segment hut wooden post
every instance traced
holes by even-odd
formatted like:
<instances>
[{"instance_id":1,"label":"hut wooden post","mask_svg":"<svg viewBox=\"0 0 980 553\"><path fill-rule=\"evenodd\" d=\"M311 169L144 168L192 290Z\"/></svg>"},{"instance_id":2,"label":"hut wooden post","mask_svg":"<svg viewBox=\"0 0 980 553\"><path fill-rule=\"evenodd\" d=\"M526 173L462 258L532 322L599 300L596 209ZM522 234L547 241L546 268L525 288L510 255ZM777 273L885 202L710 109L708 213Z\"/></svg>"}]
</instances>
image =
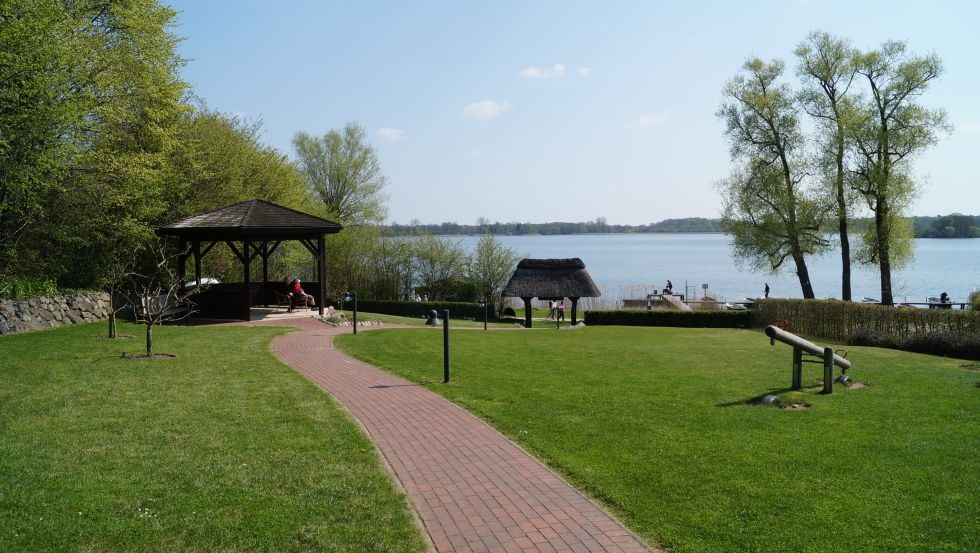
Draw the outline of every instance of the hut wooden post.
<instances>
[{"instance_id":1,"label":"hut wooden post","mask_svg":"<svg viewBox=\"0 0 980 553\"><path fill-rule=\"evenodd\" d=\"M177 269L180 288L182 291L185 285L186 278L187 244L185 240L181 239L179 242L179 248L177 262Z\"/></svg>"},{"instance_id":2,"label":"hut wooden post","mask_svg":"<svg viewBox=\"0 0 980 553\"><path fill-rule=\"evenodd\" d=\"M532 307L531 302L532 298L528 297L523 297L522 299L524 303L525 315L525 328L532 328Z\"/></svg>"},{"instance_id":3,"label":"hut wooden post","mask_svg":"<svg viewBox=\"0 0 980 553\"><path fill-rule=\"evenodd\" d=\"M195 270L195 282L197 286L201 286L201 259L200 240L194 240L192 244L192 250L194 258Z\"/></svg>"},{"instance_id":4,"label":"hut wooden post","mask_svg":"<svg viewBox=\"0 0 980 553\"><path fill-rule=\"evenodd\" d=\"M246 240L243 243L243 259L244 277L244 290L245 303L244 312L245 316L244 320L250 320L251 295L250 292L250 242Z\"/></svg>"},{"instance_id":5,"label":"hut wooden post","mask_svg":"<svg viewBox=\"0 0 980 553\"><path fill-rule=\"evenodd\" d=\"M321 318L324 314L324 306L326 294L326 286L325 279L326 275L325 268L325 240L324 235L320 234L317 240L317 249L318 253L317 260L317 276L319 283L319 292L317 300L318 309L318 313Z\"/></svg>"},{"instance_id":6,"label":"hut wooden post","mask_svg":"<svg viewBox=\"0 0 980 553\"><path fill-rule=\"evenodd\" d=\"M268 243L267 241L263 241L261 246L260 253L262 260L263 283L267 284L269 280L268 277L268 260L269 254Z\"/></svg>"},{"instance_id":7,"label":"hut wooden post","mask_svg":"<svg viewBox=\"0 0 980 553\"><path fill-rule=\"evenodd\" d=\"M571 325L574 326L577 324L577 303L579 299L578 297L570 298L572 306L571 313Z\"/></svg>"}]
</instances>

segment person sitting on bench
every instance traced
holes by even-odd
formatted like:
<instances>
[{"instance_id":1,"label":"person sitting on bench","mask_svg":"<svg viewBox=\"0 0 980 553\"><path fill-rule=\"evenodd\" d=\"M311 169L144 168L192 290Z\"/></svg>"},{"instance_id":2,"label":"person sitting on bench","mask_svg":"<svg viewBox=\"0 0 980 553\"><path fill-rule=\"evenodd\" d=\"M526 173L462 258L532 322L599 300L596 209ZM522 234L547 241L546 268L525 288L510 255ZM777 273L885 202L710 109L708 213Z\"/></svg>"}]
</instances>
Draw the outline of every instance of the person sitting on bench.
<instances>
[{"instance_id":1,"label":"person sitting on bench","mask_svg":"<svg viewBox=\"0 0 980 553\"><path fill-rule=\"evenodd\" d=\"M291 299L289 311L290 313L294 307L298 305L310 306L311 307L315 306L315 300L313 296L307 293L302 289L300 279L296 278L290 283L290 288L289 295Z\"/></svg>"}]
</instances>

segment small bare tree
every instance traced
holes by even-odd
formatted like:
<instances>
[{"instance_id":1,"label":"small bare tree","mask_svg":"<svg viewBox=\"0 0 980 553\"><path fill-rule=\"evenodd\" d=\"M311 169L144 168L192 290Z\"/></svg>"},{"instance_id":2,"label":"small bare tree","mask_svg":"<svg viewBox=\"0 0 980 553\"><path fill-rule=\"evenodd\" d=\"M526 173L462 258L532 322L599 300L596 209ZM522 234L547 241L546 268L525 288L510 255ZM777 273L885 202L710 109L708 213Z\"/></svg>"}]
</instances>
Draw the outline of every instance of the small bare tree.
<instances>
[{"instance_id":1,"label":"small bare tree","mask_svg":"<svg viewBox=\"0 0 980 553\"><path fill-rule=\"evenodd\" d=\"M174 255L168 255L164 243L155 240L147 248L152 262L144 274L129 272L122 276L118 292L124 300L124 305L132 309L134 320L145 326L146 340L146 357L152 357L152 341L153 327L163 322L174 321L186 318L191 314L193 309L192 296L203 290L207 285L199 285L184 286L173 267Z\"/></svg>"}]
</instances>

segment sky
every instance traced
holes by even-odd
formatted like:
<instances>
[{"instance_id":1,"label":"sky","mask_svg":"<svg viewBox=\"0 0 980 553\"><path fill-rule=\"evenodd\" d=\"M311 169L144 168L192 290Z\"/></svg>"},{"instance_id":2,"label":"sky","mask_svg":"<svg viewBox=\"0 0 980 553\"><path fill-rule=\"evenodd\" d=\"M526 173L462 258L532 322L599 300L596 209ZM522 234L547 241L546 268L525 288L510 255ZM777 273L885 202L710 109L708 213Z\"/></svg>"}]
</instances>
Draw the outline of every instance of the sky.
<instances>
[{"instance_id":1,"label":"sky","mask_svg":"<svg viewBox=\"0 0 980 553\"><path fill-rule=\"evenodd\" d=\"M178 51L188 61L181 75L211 109L263 122L262 141L293 158L292 138L298 130L320 136L353 120L365 128L387 178L389 222L474 224L479 217L502 222L590 221L603 216L611 224L645 224L669 218L719 216L721 200L715 186L732 168L722 122L715 115L722 101L722 89L750 56L787 61L786 81L796 87L793 50L811 31L822 30L848 39L858 48L871 49L888 40L905 40L914 53L940 55L946 70L920 100L926 106L945 109L954 131L915 160L914 171L921 192L912 214L980 213L980 180L977 169L980 152L980 2L824 1L669 2L651 1L596 2L554 1L440 2L163 0L179 13L175 33L183 39Z\"/></svg>"}]
</instances>

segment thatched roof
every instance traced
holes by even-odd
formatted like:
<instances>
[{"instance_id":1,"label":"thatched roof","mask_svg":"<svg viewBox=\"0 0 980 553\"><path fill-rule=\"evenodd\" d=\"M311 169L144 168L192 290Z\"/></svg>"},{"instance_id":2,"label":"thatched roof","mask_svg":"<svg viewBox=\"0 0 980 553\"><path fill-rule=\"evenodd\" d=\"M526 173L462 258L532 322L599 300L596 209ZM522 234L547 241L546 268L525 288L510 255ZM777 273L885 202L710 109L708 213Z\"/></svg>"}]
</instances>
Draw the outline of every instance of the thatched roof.
<instances>
[{"instance_id":1,"label":"thatched roof","mask_svg":"<svg viewBox=\"0 0 980 553\"><path fill-rule=\"evenodd\" d=\"M297 239L307 237L315 237L338 232L342 229L341 225L331 221L259 199L253 199L224 207L211 212L190 217L161 226L157 230L157 234L193 239L228 240Z\"/></svg>"},{"instance_id":2,"label":"thatched roof","mask_svg":"<svg viewBox=\"0 0 980 553\"><path fill-rule=\"evenodd\" d=\"M581 258L551 259L535 259L525 258L518 265L514 274L501 294L505 297L561 298L600 297L600 292L586 270Z\"/></svg>"}]
</instances>

